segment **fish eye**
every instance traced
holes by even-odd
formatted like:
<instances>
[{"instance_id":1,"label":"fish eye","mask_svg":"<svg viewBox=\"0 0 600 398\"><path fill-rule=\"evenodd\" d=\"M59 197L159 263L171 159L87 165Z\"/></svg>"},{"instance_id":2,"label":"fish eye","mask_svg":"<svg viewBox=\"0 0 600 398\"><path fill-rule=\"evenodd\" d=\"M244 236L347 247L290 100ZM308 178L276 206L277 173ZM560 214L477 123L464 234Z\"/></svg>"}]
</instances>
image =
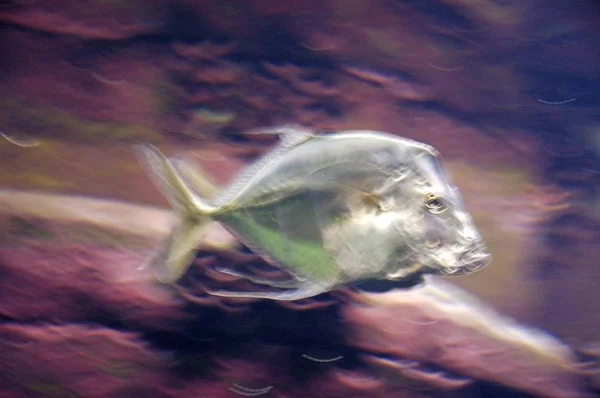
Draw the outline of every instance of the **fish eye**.
<instances>
[{"instance_id":1,"label":"fish eye","mask_svg":"<svg viewBox=\"0 0 600 398\"><path fill-rule=\"evenodd\" d=\"M446 211L448 209L447 208L443 202L437 195L430 193L426 195L426 206L429 211L433 214L440 214Z\"/></svg>"},{"instance_id":2,"label":"fish eye","mask_svg":"<svg viewBox=\"0 0 600 398\"><path fill-rule=\"evenodd\" d=\"M442 242L438 239L431 241L427 241L425 242L425 246L431 249L438 247L441 243Z\"/></svg>"}]
</instances>

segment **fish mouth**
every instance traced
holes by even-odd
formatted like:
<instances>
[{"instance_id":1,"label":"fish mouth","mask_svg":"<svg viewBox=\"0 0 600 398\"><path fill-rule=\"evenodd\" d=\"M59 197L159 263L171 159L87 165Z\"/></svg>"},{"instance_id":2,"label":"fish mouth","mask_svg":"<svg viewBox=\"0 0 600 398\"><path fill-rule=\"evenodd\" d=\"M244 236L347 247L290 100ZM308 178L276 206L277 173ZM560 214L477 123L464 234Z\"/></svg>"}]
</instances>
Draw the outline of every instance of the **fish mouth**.
<instances>
[{"instance_id":1,"label":"fish mouth","mask_svg":"<svg viewBox=\"0 0 600 398\"><path fill-rule=\"evenodd\" d=\"M492 258L491 254L486 251L485 247L478 245L467 250L459 257L456 266L442 267L441 272L443 275L452 276L458 276L470 274L478 271L490 264Z\"/></svg>"}]
</instances>

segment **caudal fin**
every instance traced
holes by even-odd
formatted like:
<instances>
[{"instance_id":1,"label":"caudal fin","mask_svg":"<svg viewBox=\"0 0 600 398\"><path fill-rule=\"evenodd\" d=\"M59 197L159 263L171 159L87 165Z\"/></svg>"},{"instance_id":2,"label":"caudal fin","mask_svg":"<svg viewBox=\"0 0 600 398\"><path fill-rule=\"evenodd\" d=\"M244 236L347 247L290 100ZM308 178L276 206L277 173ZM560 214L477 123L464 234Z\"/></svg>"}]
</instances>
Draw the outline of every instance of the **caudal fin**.
<instances>
[{"instance_id":1,"label":"caudal fin","mask_svg":"<svg viewBox=\"0 0 600 398\"><path fill-rule=\"evenodd\" d=\"M169 202L179 217L179 223L174 229L162 248L141 267L149 269L161 283L173 283L183 276L193 261L198 245L207 232L213 207L206 203L189 185L198 183L198 179L203 178L199 175L193 177L197 181L192 181L191 167L186 166L184 162L174 163L169 160L155 146L147 145L134 148L140 161L152 178L154 182ZM203 186L203 190L207 190L209 186Z\"/></svg>"}]
</instances>

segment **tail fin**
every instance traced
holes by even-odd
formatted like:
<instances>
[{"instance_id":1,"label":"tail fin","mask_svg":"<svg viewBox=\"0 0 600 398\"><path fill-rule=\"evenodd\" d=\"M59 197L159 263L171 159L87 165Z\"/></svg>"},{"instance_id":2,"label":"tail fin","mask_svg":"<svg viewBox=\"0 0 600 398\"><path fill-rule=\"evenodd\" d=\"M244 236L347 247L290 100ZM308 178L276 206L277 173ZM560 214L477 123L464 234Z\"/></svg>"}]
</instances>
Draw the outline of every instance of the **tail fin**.
<instances>
[{"instance_id":1,"label":"tail fin","mask_svg":"<svg viewBox=\"0 0 600 398\"><path fill-rule=\"evenodd\" d=\"M203 181L201 175L194 175L190 166L181 161L174 163L168 159L154 146L149 145L145 146L137 146L135 149L140 161L152 178L154 182L168 200L180 219L179 225L175 227L162 248L141 267L150 269L156 278L163 283L173 283L183 276L193 261L197 246L208 231L211 213L214 209L201 198L190 188L190 184L196 184L203 183L201 191L216 190L208 181Z\"/></svg>"}]
</instances>

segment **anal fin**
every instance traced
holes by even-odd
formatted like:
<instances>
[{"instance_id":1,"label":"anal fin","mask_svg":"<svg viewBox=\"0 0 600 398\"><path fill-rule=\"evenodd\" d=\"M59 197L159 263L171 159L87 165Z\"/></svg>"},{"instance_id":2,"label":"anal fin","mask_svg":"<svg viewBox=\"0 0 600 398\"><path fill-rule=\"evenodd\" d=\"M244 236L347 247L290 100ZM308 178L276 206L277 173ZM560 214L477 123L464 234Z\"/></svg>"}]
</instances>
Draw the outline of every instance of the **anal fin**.
<instances>
[{"instance_id":1,"label":"anal fin","mask_svg":"<svg viewBox=\"0 0 600 398\"><path fill-rule=\"evenodd\" d=\"M206 291L209 295L233 298L249 298L266 299L282 301L293 301L313 297L320 294L325 293L329 290L327 287L313 283L303 283L298 288L281 291L254 292L248 291L249 292L241 291L227 291L223 290L213 291Z\"/></svg>"}]
</instances>

